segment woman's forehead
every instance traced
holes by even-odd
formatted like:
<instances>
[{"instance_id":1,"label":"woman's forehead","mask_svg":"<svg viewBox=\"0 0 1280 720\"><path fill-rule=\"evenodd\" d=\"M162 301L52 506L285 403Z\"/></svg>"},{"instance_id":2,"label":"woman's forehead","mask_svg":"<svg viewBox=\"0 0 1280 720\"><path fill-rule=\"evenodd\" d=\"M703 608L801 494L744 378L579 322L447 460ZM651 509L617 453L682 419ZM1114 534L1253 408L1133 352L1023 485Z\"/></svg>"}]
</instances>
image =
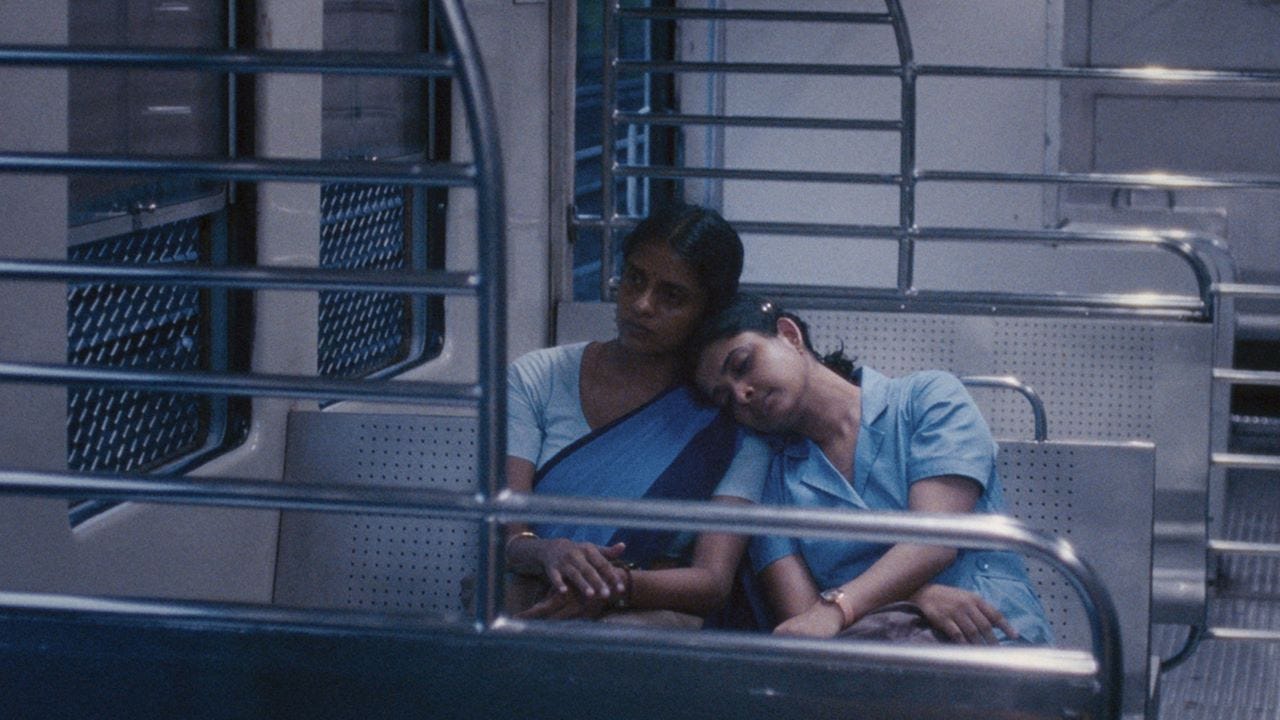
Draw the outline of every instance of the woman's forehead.
<instances>
[{"instance_id":1,"label":"woman's forehead","mask_svg":"<svg viewBox=\"0 0 1280 720\"><path fill-rule=\"evenodd\" d=\"M651 274L661 274L663 278L695 289L699 286L697 277L692 267L667 243L661 240L650 240L640 244L625 258L625 262L642 269Z\"/></svg>"},{"instance_id":2,"label":"woman's forehead","mask_svg":"<svg viewBox=\"0 0 1280 720\"><path fill-rule=\"evenodd\" d=\"M707 344L699 355L698 376L700 380L705 376L708 381L725 373L725 364L736 349L748 347L752 344L764 341L766 337L753 331L744 331L734 335L719 338Z\"/></svg>"}]
</instances>

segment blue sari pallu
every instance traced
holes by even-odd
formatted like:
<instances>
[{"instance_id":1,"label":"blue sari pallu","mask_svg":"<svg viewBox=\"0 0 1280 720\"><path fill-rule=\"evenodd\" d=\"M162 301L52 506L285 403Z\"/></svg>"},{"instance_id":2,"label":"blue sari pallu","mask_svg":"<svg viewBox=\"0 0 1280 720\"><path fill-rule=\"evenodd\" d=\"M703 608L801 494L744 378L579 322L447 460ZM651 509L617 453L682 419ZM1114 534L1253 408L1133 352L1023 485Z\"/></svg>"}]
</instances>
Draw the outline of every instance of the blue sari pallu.
<instances>
[{"instance_id":1,"label":"blue sari pallu","mask_svg":"<svg viewBox=\"0 0 1280 720\"><path fill-rule=\"evenodd\" d=\"M651 498L690 500L708 499L731 464L737 447L738 428L729 417L710 407L699 404L686 386L678 386L630 413L594 431L567 446L544 465L534 477L534 493L617 499ZM622 541L627 545L621 560L646 569L656 561L671 557L671 547L679 533L675 531L550 523L535 525L532 530L543 538L562 538L608 546Z\"/></svg>"}]
</instances>

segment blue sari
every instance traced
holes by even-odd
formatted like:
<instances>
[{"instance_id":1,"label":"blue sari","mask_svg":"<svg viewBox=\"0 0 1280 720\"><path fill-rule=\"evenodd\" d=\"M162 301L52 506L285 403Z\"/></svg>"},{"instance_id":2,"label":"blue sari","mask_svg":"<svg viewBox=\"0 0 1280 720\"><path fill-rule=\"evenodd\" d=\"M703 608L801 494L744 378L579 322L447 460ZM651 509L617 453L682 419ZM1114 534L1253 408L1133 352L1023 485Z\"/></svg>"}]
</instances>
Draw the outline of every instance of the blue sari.
<instances>
[{"instance_id":1,"label":"blue sari","mask_svg":"<svg viewBox=\"0 0 1280 720\"><path fill-rule=\"evenodd\" d=\"M677 386L630 413L594 431L567 446L544 465L534 477L534 493L617 499L651 498L693 500L708 499L731 464L737 447L738 428L728 416L697 402L687 387ZM627 545L622 559L644 569L665 556L679 533L675 531L552 523L536 525L533 530L543 538L564 538L606 546L622 541Z\"/></svg>"}]
</instances>

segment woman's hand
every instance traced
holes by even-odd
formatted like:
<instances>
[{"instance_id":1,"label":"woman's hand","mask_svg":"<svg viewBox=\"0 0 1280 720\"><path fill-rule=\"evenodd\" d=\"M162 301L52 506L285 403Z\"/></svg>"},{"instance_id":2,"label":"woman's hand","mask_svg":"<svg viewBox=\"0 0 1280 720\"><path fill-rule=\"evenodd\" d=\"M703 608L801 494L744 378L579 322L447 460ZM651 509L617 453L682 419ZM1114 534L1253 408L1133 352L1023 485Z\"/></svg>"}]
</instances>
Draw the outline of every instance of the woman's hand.
<instances>
[{"instance_id":1,"label":"woman's hand","mask_svg":"<svg viewBox=\"0 0 1280 720\"><path fill-rule=\"evenodd\" d=\"M542 600L515 615L516 619L526 620L535 619L551 620L594 619L600 617L608 607L608 603L599 597L589 599L574 591L560 592L551 589Z\"/></svg>"},{"instance_id":2,"label":"woman's hand","mask_svg":"<svg viewBox=\"0 0 1280 720\"><path fill-rule=\"evenodd\" d=\"M844 613L839 606L827 602L819 601L811 605L809 609L784 621L774 629L774 634L806 637L825 638L834 637L843 629Z\"/></svg>"},{"instance_id":3,"label":"woman's hand","mask_svg":"<svg viewBox=\"0 0 1280 720\"><path fill-rule=\"evenodd\" d=\"M562 538L554 539L519 538L508 548L510 556L516 551L540 565L553 591L559 594L568 594L571 589L582 595L585 600L606 599L616 592L626 592L625 571L612 565L612 561L620 558L625 549L625 544L617 543L608 547L601 547L591 543L581 543Z\"/></svg>"},{"instance_id":4,"label":"woman's hand","mask_svg":"<svg viewBox=\"0 0 1280 720\"><path fill-rule=\"evenodd\" d=\"M930 625L956 643L985 644L997 644L993 628L998 627L1011 639L1016 639L1018 634L1001 613L980 596L967 590L940 584L927 584L911 598L921 609Z\"/></svg>"}]
</instances>

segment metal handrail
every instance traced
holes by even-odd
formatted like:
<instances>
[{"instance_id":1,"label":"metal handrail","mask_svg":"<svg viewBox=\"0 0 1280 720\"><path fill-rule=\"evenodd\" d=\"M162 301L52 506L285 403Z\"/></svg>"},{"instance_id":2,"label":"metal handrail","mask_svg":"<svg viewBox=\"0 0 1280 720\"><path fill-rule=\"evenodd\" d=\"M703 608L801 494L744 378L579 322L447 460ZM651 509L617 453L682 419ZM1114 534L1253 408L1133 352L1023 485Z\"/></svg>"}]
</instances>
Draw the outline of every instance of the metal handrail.
<instances>
[{"instance_id":1,"label":"metal handrail","mask_svg":"<svg viewBox=\"0 0 1280 720\"><path fill-rule=\"evenodd\" d=\"M1211 464L1218 467L1234 469L1280 470L1280 456L1216 452L1211 454Z\"/></svg>"},{"instance_id":2,"label":"metal handrail","mask_svg":"<svg viewBox=\"0 0 1280 720\"><path fill-rule=\"evenodd\" d=\"M1268 556L1280 558L1280 543L1265 543L1211 538L1208 542L1209 551L1223 554Z\"/></svg>"},{"instance_id":3,"label":"metal handrail","mask_svg":"<svg viewBox=\"0 0 1280 720\"><path fill-rule=\"evenodd\" d=\"M285 509L345 513L369 513L453 519L483 519L490 524L516 522L565 522L579 524L606 524L692 532L783 533L799 537L839 537L880 542L919 542L1017 551L1046 561L1062 572L1080 597L1091 629L1091 645L1103 691L1104 715L1118 718L1123 677L1120 630L1116 610L1103 583L1067 541L1038 533L1009 517L896 512L849 513L837 510L770 506L740 506L698 501L656 500L616 500L504 492L496 495L391 486L360 487L193 478L0 471L0 493L64 497L90 497L162 503ZM502 626L496 614L478 624L481 629ZM769 638L754 638L752 647L776 647Z\"/></svg>"},{"instance_id":4,"label":"metal handrail","mask_svg":"<svg viewBox=\"0 0 1280 720\"><path fill-rule=\"evenodd\" d=\"M1220 239L1214 236L1180 230L1126 229L1092 230L1028 230L949 227L915 227L904 231L895 226L743 221L734 221L740 232L785 235L875 238L893 239L903 237L916 241L955 241L1053 245L1146 246L1176 255L1190 267L1198 288L1198 303L1190 304L1176 296L1162 296L1149 293L1127 293L1072 295L1061 293L977 293L968 291L888 290L881 288L794 286L775 284L752 284L753 288L769 289L766 293L781 297L830 298L901 301L917 306L928 298L930 302L953 302L961 305L1060 308L1065 306L1087 308L1094 312L1111 308L1123 313L1146 309L1170 311L1174 314L1193 314L1202 318L1211 317L1215 297L1226 294L1220 288L1238 288L1237 284L1220 282L1223 276L1233 277L1234 272L1229 254ZM579 227L601 228L607 226L619 229L632 227L639 219L617 215L609 221L600 216L580 216L577 221Z\"/></svg>"},{"instance_id":5,"label":"metal handrail","mask_svg":"<svg viewBox=\"0 0 1280 720\"><path fill-rule=\"evenodd\" d=\"M926 64L916 66L915 71L920 76L1050 80L1121 80L1157 84L1170 82L1191 83L1280 82L1280 72L1272 70L1209 70L1151 67L1071 67L1041 68Z\"/></svg>"},{"instance_id":6,"label":"metal handrail","mask_svg":"<svg viewBox=\"0 0 1280 720\"><path fill-rule=\"evenodd\" d=\"M343 379L311 376L255 373L243 375L192 371L155 371L139 369L34 363L0 362L0 382L85 387L103 387L149 391L238 396L264 396L331 401L337 398L411 404L420 404L437 401L442 404L475 407L485 395L477 384L387 380Z\"/></svg>"},{"instance_id":7,"label":"metal handrail","mask_svg":"<svg viewBox=\"0 0 1280 720\"><path fill-rule=\"evenodd\" d=\"M1029 403L1032 409L1034 426L1034 440L1044 442L1047 438L1047 422L1044 404L1042 399L1034 389L1014 376L963 376L958 379L965 385L973 387L1003 388L1015 391L1022 395Z\"/></svg>"},{"instance_id":8,"label":"metal handrail","mask_svg":"<svg viewBox=\"0 0 1280 720\"><path fill-rule=\"evenodd\" d=\"M256 158L252 159L215 157L114 155L36 152L2 152L0 156L0 172L69 174L74 173L95 174L114 173L164 174L234 181L335 182L424 185L452 187L472 185L475 181L472 165L438 162L409 162L354 160L321 160L286 158Z\"/></svg>"},{"instance_id":9,"label":"metal handrail","mask_svg":"<svg viewBox=\"0 0 1280 720\"><path fill-rule=\"evenodd\" d=\"M1280 176L1244 176L1240 177L1159 173L1027 173L929 170L918 170L914 175L918 181L974 182L985 183L1083 185L1141 189L1275 189L1280 188Z\"/></svg>"},{"instance_id":10,"label":"metal handrail","mask_svg":"<svg viewBox=\"0 0 1280 720\"><path fill-rule=\"evenodd\" d=\"M1280 299L1280 285L1270 285L1250 283L1216 283L1212 289L1214 293L1222 296L1271 299Z\"/></svg>"},{"instance_id":11,"label":"metal handrail","mask_svg":"<svg viewBox=\"0 0 1280 720\"><path fill-rule=\"evenodd\" d=\"M110 282L143 285L189 286L308 291L319 290L386 292L441 295L475 295L481 284L481 277L476 273L430 270L425 271L278 267L209 267L170 264L145 266L15 259L0 259L0 279L100 283Z\"/></svg>"},{"instance_id":12,"label":"metal handrail","mask_svg":"<svg viewBox=\"0 0 1280 720\"><path fill-rule=\"evenodd\" d=\"M1280 387L1280 372L1231 368L1220 368L1216 367L1212 369L1212 379L1240 385Z\"/></svg>"},{"instance_id":13,"label":"metal handrail","mask_svg":"<svg viewBox=\"0 0 1280 720\"><path fill-rule=\"evenodd\" d=\"M873 24L890 24L893 18L887 13L852 12L795 11L745 10L694 8L629 8L623 7L618 10L619 17L629 18L663 20L746 20L780 22Z\"/></svg>"},{"instance_id":14,"label":"metal handrail","mask_svg":"<svg viewBox=\"0 0 1280 720\"><path fill-rule=\"evenodd\" d=\"M455 72L454 62L449 56L424 53L392 53L290 50L238 50L190 48L58 46L9 44L0 46L0 66L119 67L157 71L174 70L197 70L245 73L343 74L448 77Z\"/></svg>"},{"instance_id":15,"label":"metal handrail","mask_svg":"<svg viewBox=\"0 0 1280 720\"><path fill-rule=\"evenodd\" d=\"M903 124L897 120L823 118L808 118L777 116L715 115L647 111L641 112L620 112L614 113L614 118L618 123L681 126L760 127L779 129L821 129L900 132Z\"/></svg>"}]
</instances>

